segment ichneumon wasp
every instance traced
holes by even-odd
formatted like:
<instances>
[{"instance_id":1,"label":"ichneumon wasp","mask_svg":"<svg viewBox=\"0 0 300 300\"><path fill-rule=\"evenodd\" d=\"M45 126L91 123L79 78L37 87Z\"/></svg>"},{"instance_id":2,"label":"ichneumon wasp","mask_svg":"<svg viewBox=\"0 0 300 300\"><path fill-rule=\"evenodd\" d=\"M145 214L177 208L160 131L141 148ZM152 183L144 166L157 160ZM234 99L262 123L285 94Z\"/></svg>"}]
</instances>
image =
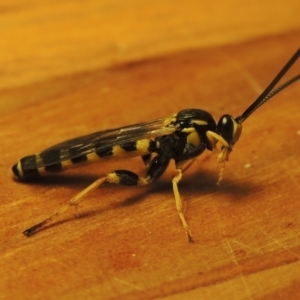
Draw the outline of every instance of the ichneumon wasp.
<instances>
[{"instance_id":1,"label":"ichneumon wasp","mask_svg":"<svg viewBox=\"0 0 300 300\"><path fill-rule=\"evenodd\" d=\"M69 207L78 205L86 195L106 182L129 186L146 185L158 179L165 171L171 160L175 160L176 172L172 181L176 207L183 226L189 241L193 241L188 225L184 216L182 203L178 188L178 183L182 177L182 169L185 162L198 156L206 149L211 151L215 150L218 142L222 145L218 158L221 168L218 183L222 180L224 165L228 160L233 147L240 137L242 129L242 124L253 112L282 90L296 81L300 78L300 73L275 89L277 84L297 60L300 54L299 48L287 63L267 87L251 105L239 116L235 118L228 114L223 115L217 123L209 112L199 109L185 109L169 117L123 127L101 131L69 140L53 146L38 154L26 156L12 167L13 174L20 179L29 179L34 178L45 172L60 172L72 167L82 165L87 162L117 158L126 158L141 156L147 170L144 177L128 170L116 170L97 180L70 200L68 204L62 207L54 214L40 223L33 226L23 232L26 236L30 236L66 211Z\"/></svg>"}]
</instances>

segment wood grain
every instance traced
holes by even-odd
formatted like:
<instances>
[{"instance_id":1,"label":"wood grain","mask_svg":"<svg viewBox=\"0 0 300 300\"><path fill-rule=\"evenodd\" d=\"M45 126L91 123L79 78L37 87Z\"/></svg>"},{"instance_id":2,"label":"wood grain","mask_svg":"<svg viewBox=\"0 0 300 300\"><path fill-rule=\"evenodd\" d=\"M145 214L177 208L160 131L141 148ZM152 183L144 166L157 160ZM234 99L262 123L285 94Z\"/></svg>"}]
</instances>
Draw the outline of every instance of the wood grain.
<instances>
[{"instance_id":1,"label":"wood grain","mask_svg":"<svg viewBox=\"0 0 300 300\"><path fill-rule=\"evenodd\" d=\"M0 212L0 256L0 299L221 299L296 299L300 297L299 281L300 257L299 151L300 141L299 83L294 84L262 107L245 122L242 136L226 165L224 182L220 188L215 185L218 175L216 155L208 153L200 157L187 171L179 187L186 204L186 215L195 240L195 244L188 244L175 209L170 181L174 170L173 164L158 182L146 188L126 188L108 185L94 192L79 208L79 219L71 211L45 230L28 239L21 234L23 230L48 216L99 176L116 168L128 168L143 174L140 158L94 165L47 177L28 185L10 179L9 169L18 158L41 150L63 140L95 131L167 116L184 108L202 108L212 113L217 119L224 113L240 115L266 86L298 47L300 32L300 2L253 1L242 6L236 0L207 4L203 1L120 1L63 2L12 1L0 5L0 78L1 195ZM287 77L300 73L300 61Z\"/></svg>"}]
</instances>

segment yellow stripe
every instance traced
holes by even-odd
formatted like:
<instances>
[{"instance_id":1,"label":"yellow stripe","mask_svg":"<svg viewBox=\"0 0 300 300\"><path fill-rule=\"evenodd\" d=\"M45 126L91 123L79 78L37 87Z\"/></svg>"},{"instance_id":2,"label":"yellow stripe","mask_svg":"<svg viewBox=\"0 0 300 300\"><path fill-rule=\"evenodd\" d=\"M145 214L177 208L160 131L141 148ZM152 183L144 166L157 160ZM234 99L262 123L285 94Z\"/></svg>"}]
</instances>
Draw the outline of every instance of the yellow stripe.
<instances>
[{"instance_id":1,"label":"yellow stripe","mask_svg":"<svg viewBox=\"0 0 300 300\"><path fill-rule=\"evenodd\" d=\"M108 174L107 175L107 180L110 184L111 183L119 184L120 180L120 179L115 172L113 172Z\"/></svg>"},{"instance_id":2,"label":"yellow stripe","mask_svg":"<svg viewBox=\"0 0 300 300\"><path fill-rule=\"evenodd\" d=\"M136 141L136 146L137 150L135 151L139 157L140 156L150 153L149 152L149 148L150 140L148 139L144 139Z\"/></svg>"},{"instance_id":3,"label":"yellow stripe","mask_svg":"<svg viewBox=\"0 0 300 300\"><path fill-rule=\"evenodd\" d=\"M126 156L126 153L129 153L118 145L115 146L114 145L112 150L113 156ZM133 151L131 152L136 152L134 151Z\"/></svg>"},{"instance_id":4,"label":"yellow stripe","mask_svg":"<svg viewBox=\"0 0 300 300\"><path fill-rule=\"evenodd\" d=\"M100 156L95 153L97 152L94 152L87 154L87 161L93 161L102 159L103 158L99 157Z\"/></svg>"},{"instance_id":5,"label":"yellow stripe","mask_svg":"<svg viewBox=\"0 0 300 300\"><path fill-rule=\"evenodd\" d=\"M201 139L198 133L194 130L194 131L188 134L187 138L187 142L190 144L191 144L196 147L200 145L201 141Z\"/></svg>"},{"instance_id":6,"label":"yellow stripe","mask_svg":"<svg viewBox=\"0 0 300 300\"><path fill-rule=\"evenodd\" d=\"M61 163L62 167L62 171L64 169L67 169L73 167L74 163L70 160L65 160L67 161L62 161Z\"/></svg>"}]
</instances>

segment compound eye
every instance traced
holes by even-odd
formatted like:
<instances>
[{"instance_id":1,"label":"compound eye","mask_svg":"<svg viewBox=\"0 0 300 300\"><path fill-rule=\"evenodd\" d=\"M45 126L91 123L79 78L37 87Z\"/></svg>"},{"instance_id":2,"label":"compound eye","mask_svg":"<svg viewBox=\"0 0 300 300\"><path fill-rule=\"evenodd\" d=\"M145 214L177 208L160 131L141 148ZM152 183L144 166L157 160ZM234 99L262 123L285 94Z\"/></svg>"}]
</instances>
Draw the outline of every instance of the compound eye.
<instances>
[{"instance_id":1,"label":"compound eye","mask_svg":"<svg viewBox=\"0 0 300 300\"><path fill-rule=\"evenodd\" d=\"M233 117L227 114L228 115L223 115L220 119L217 125L217 132L231 145L235 144L235 143L238 139L241 133L241 129L242 129L241 125L237 123Z\"/></svg>"}]
</instances>

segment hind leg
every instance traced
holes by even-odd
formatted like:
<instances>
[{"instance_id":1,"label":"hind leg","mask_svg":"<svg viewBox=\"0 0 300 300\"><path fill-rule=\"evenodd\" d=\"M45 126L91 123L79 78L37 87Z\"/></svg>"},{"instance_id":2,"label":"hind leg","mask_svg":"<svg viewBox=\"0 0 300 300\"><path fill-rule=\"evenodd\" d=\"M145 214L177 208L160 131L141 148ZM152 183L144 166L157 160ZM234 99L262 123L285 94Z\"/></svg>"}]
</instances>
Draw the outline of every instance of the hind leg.
<instances>
[{"instance_id":1,"label":"hind leg","mask_svg":"<svg viewBox=\"0 0 300 300\"><path fill-rule=\"evenodd\" d=\"M73 206L77 207L78 203L79 205L87 195L99 187L105 182L110 183L118 184L126 186L139 186L146 185L160 177L165 170L170 160L163 160L157 155L151 162L150 166L147 173L147 177L142 177L131 171L125 170L116 170L108 174L104 177L98 179L70 200L70 202L59 209L52 215L43 221L31 227L22 233L28 237L32 235L37 231L41 229L52 222L53 220L61 215L71 207Z\"/></svg>"}]
</instances>

